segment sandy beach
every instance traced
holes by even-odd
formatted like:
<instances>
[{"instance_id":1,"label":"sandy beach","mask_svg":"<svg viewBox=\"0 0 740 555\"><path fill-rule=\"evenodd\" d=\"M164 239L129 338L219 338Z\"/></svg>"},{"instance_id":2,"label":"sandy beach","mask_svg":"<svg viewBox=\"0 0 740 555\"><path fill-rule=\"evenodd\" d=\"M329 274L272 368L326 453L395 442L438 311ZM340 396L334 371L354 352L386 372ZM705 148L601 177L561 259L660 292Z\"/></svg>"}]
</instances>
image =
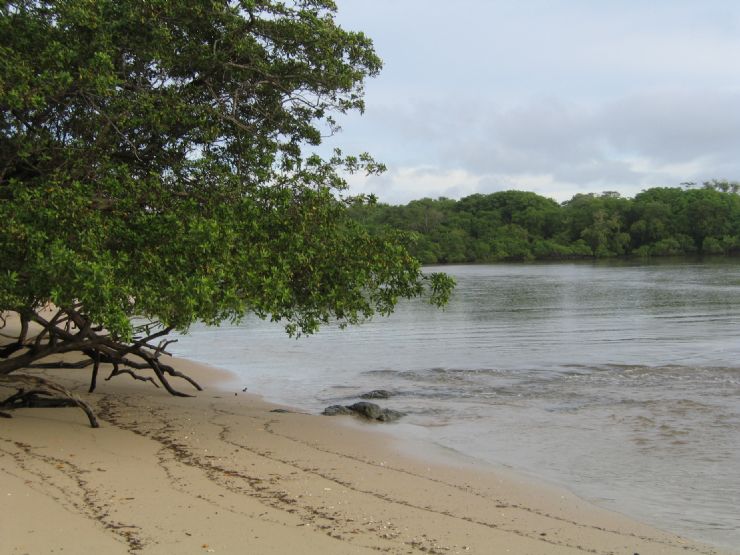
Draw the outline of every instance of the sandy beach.
<instances>
[{"instance_id":1,"label":"sandy beach","mask_svg":"<svg viewBox=\"0 0 740 555\"><path fill-rule=\"evenodd\" d=\"M76 408L15 410L12 419L0 419L0 491L5 507L0 525L0 552L11 554L62 553L212 553L307 554L389 553L636 554L723 553L593 506L564 491L463 461L453 464L422 454L413 457L383 430L383 424L362 424L351 416L329 417L291 412L231 386L225 372L177 359L177 367L199 380L206 389L193 398L176 398L150 385L122 376L99 383L96 393L86 394L87 371L47 371L92 404L101 422L101 429L91 429L83 412Z\"/></svg>"}]
</instances>

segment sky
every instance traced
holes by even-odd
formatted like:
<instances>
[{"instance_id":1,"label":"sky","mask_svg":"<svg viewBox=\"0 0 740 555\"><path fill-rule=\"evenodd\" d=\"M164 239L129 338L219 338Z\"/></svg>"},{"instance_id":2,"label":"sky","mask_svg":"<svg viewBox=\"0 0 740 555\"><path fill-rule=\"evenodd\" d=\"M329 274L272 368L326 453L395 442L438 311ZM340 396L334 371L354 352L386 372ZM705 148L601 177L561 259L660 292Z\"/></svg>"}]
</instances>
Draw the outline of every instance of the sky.
<instances>
[{"instance_id":1,"label":"sky","mask_svg":"<svg viewBox=\"0 0 740 555\"><path fill-rule=\"evenodd\" d=\"M382 73L366 84L366 112L341 117L342 132L326 142L348 153L369 152L389 167L381 177L350 176L349 182L353 193L375 193L383 203L400 204L423 197L460 198L471 194L513 189L533 191L561 202L578 193L617 191L628 197L652 186L679 186L682 182L715 179L740 180L740 2L711 0L395 0L337 0L339 25L369 35L385 65Z\"/></svg>"}]
</instances>

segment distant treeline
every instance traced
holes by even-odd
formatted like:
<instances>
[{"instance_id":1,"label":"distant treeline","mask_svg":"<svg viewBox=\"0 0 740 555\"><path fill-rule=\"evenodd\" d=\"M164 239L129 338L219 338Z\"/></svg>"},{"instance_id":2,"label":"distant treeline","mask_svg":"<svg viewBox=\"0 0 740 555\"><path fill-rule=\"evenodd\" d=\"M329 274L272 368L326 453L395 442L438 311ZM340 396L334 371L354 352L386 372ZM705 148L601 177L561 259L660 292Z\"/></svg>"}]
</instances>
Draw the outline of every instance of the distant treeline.
<instances>
[{"instance_id":1,"label":"distant treeline","mask_svg":"<svg viewBox=\"0 0 740 555\"><path fill-rule=\"evenodd\" d=\"M737 183L711 181L698 188L693 184L673 188L661 187L648 189L632 198L623 198L618 193L580 194L561 204L535 193L511 190L484 195L476 194L457 201L444 198L415 200L404 206L394 206L385 204L357 205L351 208L354 218L371 229L391 228L411 233L410 251L425 264L442 263L486 262L509 260L559 259L626 256L656 256L740 253L740 197Z\"/></svg>"}]
</instances>

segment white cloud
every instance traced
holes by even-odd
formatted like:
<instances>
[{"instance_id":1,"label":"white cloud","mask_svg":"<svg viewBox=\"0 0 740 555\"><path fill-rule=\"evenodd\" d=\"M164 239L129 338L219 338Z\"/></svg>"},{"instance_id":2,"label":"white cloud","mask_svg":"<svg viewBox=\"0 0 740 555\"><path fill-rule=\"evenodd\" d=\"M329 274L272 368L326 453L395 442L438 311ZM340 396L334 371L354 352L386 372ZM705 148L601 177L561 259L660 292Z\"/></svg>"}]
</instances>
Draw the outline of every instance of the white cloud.
<instances>
[{"instance_id":1,"label":"white cloud","mask_svg":"<svg viewBox=\"0 0 740 555\"><path fill-rule=\"evenodd\" d=\"M546 99L529 102L506 110L471 102L449 108L447 103L400 107L396 117L390 109L383 119L385 133L402 143L402 153L392 149L400 143L388 142L386 151L378 155L392 167L390 174L364 182L362 187L393 203L425 196L447 196L456 198L469 194L509 188L526 188L562 200L572 192L617 190L629 195L651 186L674 186L684 181L700 181L713 178L737 178L740 174L740 161L735 154L740 151L740 93L667 92L633 95L601 103L587 104Z\"/></svg>"},{"instance_id":2,"label":"white cloud","mask_svg":"<svg viewBox=\"0 0 740 555\"><path fill-rule=\"evenodd\" d=\"M460 198L478 192L486 177L474 174L462 169L444 169L428 166L395 168L380 176L370 176L354 175L349 177L350 192L354 194L374 194L383 202L394 204L404 204L412 200L427 197L435 198L439 197Z\"/></svg>"},{"instance_id":3,"label":"white cloud","mask_svg":"<svg viewBox=\"0 0 740 555\"><path fill-rule=\"evenodd\" d=\"M657 164L652 160L644 157L622 159L619 164L620 172L628 177L622 180L606 177L604 167L606 162L593 168L572 168L565 179L556 173L514 172L493 172L477 173L461 168L448 168L427 166L395 168L380 176L352 175L348 180L350 194L375 194L382 203L403 204L426 197L433 198L443 197L457 199L477 193L484 194L513 189L531 191L560 202L567 200L579 193L618 191L624 196L631 197L648 188L658 186L676 186L685 181L701 181L715 177L724 178L722 174L708 173L701 162ZM575 175L581 179L571 179Z\"/></svg>"},{"instance_id":4,"label":"white cloud","mask_svg":"<svg viewBox=\"0 0 740 555\"><path fill-rule=\"evenodd\" d=\"M475 174L462 169L444 169L424 166L399 168L380 176L364 176L354 175L349 178L350 192L354 194L374 194L383 202L391 204L405 204L410 201L426 197L433 198L443 197L457 199L477 193L487 194L492 192L513 189L533 191L559 201L565 200L584 190L571 184L558 182L553 175L545 174Z\"/></svg>"},{"instance_id":5,"label":"white cloud","mask_svg":"<svg viewBox=\"0 0 740 555\"><path fill-rule=\"evenodd\" d=\"M427 196L458 196L509 188L526 188L563 201L576 192L614 190L631 195L647 187L718 178L740 180L740 4L727 0L672 0L600 2L589 0L463 0L454 7L436 0L376 0L338 0L340 17L350 28L363 29L373 38L387 66L380 78L369 83L365 117L350 117L335 142L350 151L368 150L392 169L387 175L353 183L391 203Z\"/></svg>"}]
</instances>

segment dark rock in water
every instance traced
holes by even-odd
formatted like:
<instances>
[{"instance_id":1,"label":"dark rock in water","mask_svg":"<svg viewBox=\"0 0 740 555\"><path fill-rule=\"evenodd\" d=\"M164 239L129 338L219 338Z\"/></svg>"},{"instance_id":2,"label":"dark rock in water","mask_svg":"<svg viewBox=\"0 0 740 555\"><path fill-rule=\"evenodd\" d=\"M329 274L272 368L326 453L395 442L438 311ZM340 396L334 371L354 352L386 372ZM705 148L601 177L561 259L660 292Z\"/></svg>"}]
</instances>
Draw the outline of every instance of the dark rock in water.
<instances>
[{"instance_id":1,"label":"dark rock in water","mask_svg":"<svg viewBox=\"0 0 740 555\"><path fill-rule=\"evenodd\" d=\"M271 413L294 413L294 411L286 409L281 408L278 408L270 410Z\"/></svg>"},{"instance_id":2,"label":"dark rock in water","mask_svg":"<svg viewBox=\"0 0 740 555\"><path fill-rule=\"evenodd\" d=\"M378 390L374 390L360 395L360 398L365 399L388 399L393 395L391 391L385 390L380 389Z\"/></svg>"},{"instance_id":3,"label":"dark rock in water","mask_svg":"<svg viewBox=\"0 0 740 555\"><path fill-rule=\"evenodd\" d=\"M387 422L395 421L406 414L398 411L382 408L373 403L365 402L359 402L349 406L335 405L327 407L321 414L329 416L344 415L357 415L372 420Z\"/></svg>"},{"instance_id":4,"label":"dark rock in water","mask_svg":"<svg viewBox=\"0 0 740 555\"><path fill-rule=\"evenodd\" d=\"M389 422L397 420L406 415L405 413L398 411L390 409L382 409L381 415L376 419L383 422Z\"/></svg>"},{"instance_id":5,"label":"dark rock in water","mask_svg":"<svg viewBox=\"0 0 740 555\"><path fill-rule=\"evenodd\" d=\"M373 403L363 402L359 402L347 407L356 413L369 419L385 422L389 422L397 420L406 414L390 409L382 408Z\"/></svg>"},{"instance_id":6,"label":"dark rock in water","mask_svg":"<svg viewBox=\"0 0 740 555\"><path fill-rule=\"evenodd\" d=\"M365 402L359 402L347 407L351 410L364 417L375 420L382 414L381 408L377 405L373 403Z\"/></svg>"},{"instance_id":7,"label":"dark rock in water","mask_svg":"<svg viewBox=\"0 0 740 555\"><path fill-rule=\"evenodd\" d=\"M333 405L324 409L322 413L324 415L330 416L343 415L347 415L354 414L354 411L353 411L347 407L340 405Z\"/></svg>"}]
</instances>

